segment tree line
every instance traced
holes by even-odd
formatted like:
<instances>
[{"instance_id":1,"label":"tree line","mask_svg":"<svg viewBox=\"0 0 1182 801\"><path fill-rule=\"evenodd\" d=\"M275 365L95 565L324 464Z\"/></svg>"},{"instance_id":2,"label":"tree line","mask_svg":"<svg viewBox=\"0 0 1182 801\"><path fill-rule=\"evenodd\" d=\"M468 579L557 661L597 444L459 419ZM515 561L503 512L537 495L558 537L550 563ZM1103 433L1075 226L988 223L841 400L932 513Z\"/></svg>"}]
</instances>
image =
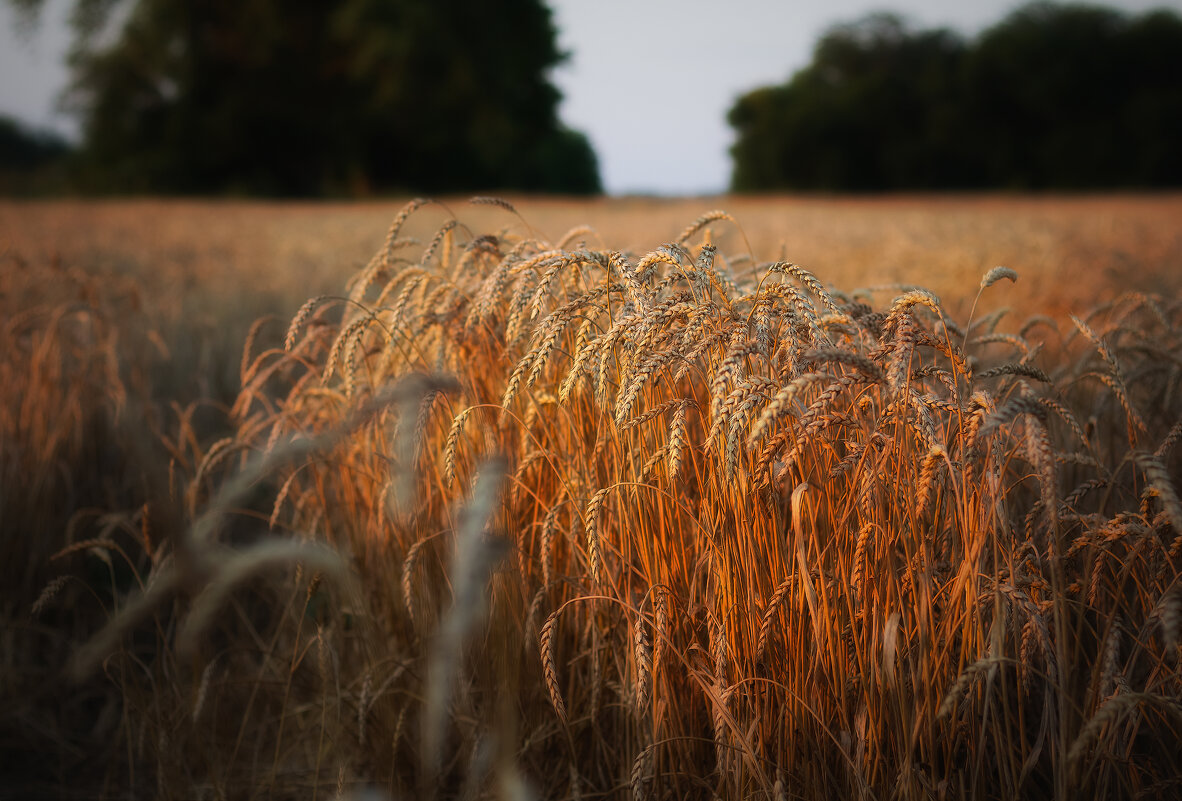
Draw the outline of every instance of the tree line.
<instances>
[{"instance_id":1,"label":"tree line","mask_svg":"<svg viewBox=\"0 0 1182 801\"><path fill-rule=\"evenodd\" d=\"M464 191L490 188L579 193L600 191L597 159L585 135L562 126L557 113L560 96L548 73L563 60L551 15L542 0L347 0L331 3L312 0L74 0L75 42L70 57L73 81L63 102L82 122L82 144L73 159L73 179L82 187L98 191L285 195L358 194L405 191ZM37 15L45 0L8 0L25 14Z\"/></svg>"},{"instance_id":2,"label":"tree line","mask_svg":"<svg viewBox=\"0 0 1182 801\"><path fill-rule=\"evenodd\" d=\"M586 193L601 191L596 155L585 136L564 126L557 115L560 95L548 73L563 60L551 15L543 0L340 0L73 0L75 43L69 58L73 79L63 103L81 121L82 143L70 154L63 143L0 118L0 191L72 187L82 191L296 196L492 190ZM1153 188L1182 185L1182 18L1164 9L1135 16L1097 6L1033 3L971 39L944 29L914 30L895 14L878 14L830 29L817 41L811 63L782 85L759 88L738 98L727 116L734 130L732 190L741 191L810 190L822 191ZM8 0L18 11L35 18L45 0Z\"/></svg>"},{"instance_id":3,"label":"tree line","mask_svg":"<svg viewBox=\"0 0 1182 801\"><path fill-rule=\"evenodd\" d=\"M1096 6L1036 3L1017 10L975 38L966 39L944 29L912 30L896 15L878 14L831 29L816 44L811 63L782 85L759 88L738 98L727 117L734 130L732 189L739 191L804 190L835 191L1001 189L1033 190L1177 187L1182 181L1182 19L1165 9L1134 16Z\"/></svg>"},{"instance_id":4,"label":"tree line","mask_svg":"<svg viewBox=\"0 0 1182 801\"><path fill-rule=\"evenodd\" d=\"M0 195L16 195L61 190L64 186L63 164L70 151L68 144L59 137L47 132L28 128L12 118L0 115Z\"/></svg>"}]
</instances>

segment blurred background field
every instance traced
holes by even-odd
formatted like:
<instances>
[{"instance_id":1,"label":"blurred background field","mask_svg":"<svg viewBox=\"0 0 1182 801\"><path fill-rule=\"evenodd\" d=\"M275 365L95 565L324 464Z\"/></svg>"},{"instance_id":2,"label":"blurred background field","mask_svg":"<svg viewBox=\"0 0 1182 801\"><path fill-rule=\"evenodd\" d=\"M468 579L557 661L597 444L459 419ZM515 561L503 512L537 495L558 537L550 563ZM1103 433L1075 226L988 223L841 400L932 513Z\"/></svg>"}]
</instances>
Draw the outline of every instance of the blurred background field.
<instances>
[{"instance_id":1,"label":"blurred background field","mask_svg":"<svg viewBox=\"0 0 1182 801\"><path fill-rule=\"evenodd\" d=\"M754 263L776 259L794 262L814 272L824 284L848 290L878 287L881 301L895 297L902 287L922 286L942 297L953 314L964 317L973 298L964 290L991 268L1002 265L1019 273L1018 291L1006 295L1013 322L1041 313L1061 321L1131 291L1175 295L1182 283L1182 195L1163 193L1091 196L905 195L880 197L732 196L697 198L563 198L509 195L520 217L455 196L427 206L406 222L406 235L425 244L453 214L471 232L510 232L557 242L569 231L588 226L587 244L640 256L674 240L689 220L712 210L726 211L736 220L711 226L722 252L758 254ZM110 321L154 359L151 371L158 401L182 403L209 399L228 405L239 390L243 341L256 319L271 317L270 328L280 328L310 296L339 295L347 280L368 263L404 200L359 202L145 199L0 200L0 256L6 269L22 273L24 292L11 288L0 296L0 310L13 317L36 307L37 298L72 297L78 286L101 287L103 292L131 296L136 317ZM751 279L751 264L738 268L737 280Z\"/></svg>"},{"instance_id":2,"label":"blurred background field","mask_svg":"<svg viewBox=\"0 0 1182 801\"><path fill-rule=\"evenodd\" d=\"M667 199L629 198L567 199L509 196L525 221L506 221L498 210L468 205L465 195L442 200L474 230L527 226L554 242L573 227L587 225L610 246L642 254L672 240L688 221L713 208L731 213L738 224L718 226L721 247L794 261L815 272L823 282L847 288L914 283L948 295L998 264L1019 271L1023 290L1012 300L1021 314L1036 308L1058 316L1108 300L1123 290L1167 292L1176 289L1182 254L1182 195L1173 194L1088 196L922 195L873 198L761 196ZM371 257L403 200L358 203L168 200L137 200L0 202L0 252L33 265L54 262L90 273L116 272L141 281L153 304L175 322L212 323L213 312L221 319L293 312L309 296L334 291ZM409 223L415 234L430 238L447 213L430 208Z\"/></svg>"}]
</instances>

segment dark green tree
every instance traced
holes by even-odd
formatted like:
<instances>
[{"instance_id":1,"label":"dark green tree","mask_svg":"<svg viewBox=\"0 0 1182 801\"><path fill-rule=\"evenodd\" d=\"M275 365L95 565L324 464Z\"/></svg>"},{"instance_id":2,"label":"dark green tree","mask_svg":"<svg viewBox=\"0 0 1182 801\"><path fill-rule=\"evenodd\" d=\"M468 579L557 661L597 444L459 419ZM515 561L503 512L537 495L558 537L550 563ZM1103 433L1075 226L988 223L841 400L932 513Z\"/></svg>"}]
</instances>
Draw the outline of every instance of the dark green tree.
<instances>
[{"instance_id":1,"label":"dark green tree","mask_svg":"<svg viewBox=\"0 0 1182 801\"><path fill-rule=\"evenodd\" d=\"M863 190L895 185L935 188L947 182L946 167L956 163L955 73L964 48L960 39L944 30L911 34L898 16L878 13L860 21L831 29L816 45L812 65L796 74L787 85L758 90L740 98L727 118L737 132L733 185L736 190L757 191L788 187L829 190Z\"/></svg>"},{"instance_id":2,"label":"dark green tree","mask_svg":"<svg viewBox=\"0 0 1182 801\"><path fill-rule=\"evenodd\" d=\"M61 139L50 132L31 130L8 116L0 116L0 171L11 172L25 172L35 170L60 159L68 153L68 145Z\"/></svg>"},{"instance_id":3,"label":"dark green tree","mask_svg":"<svg viewBox=\"0 0 1182 801\"><path fill-rule=\"evenodd\" d=\"M538 0L503 0L494 4L477 0L352 0L333 17L336 39L349 45L343 63L352 92L345 102L356 110L363 133L357 142L376 181L387 184L403 182L445 190L499 187L587 192L599 190L597 163L585 137L560 126L556 117L560 95L547 78L547 72L562 60L549 10Z\"/></svg>"},{"instance_id":4,"label":"dark green tree","mask_svg":"<svg viewBox=\"0 0 1182 801\"><path fill-rule=\"evenodd\" d=\"M1176 186L1182 183L1178 143L1182 134L1182 19L1165 11L1134 17L1098 7L1037 3L1018 10L971 42L943 30L911 31L896 16L880 14L830 30L815 47L812 63L784 85L759 89L738 99L728 117L735 130L733 188L746 192L788 188L817 190L946 189L993 187L1026 188L1093 188Z\"/></svg>"},{"instance_id":5,"label":"dark green tree","mask_svg":"<svg viewBox=\"0 0 1182 801\"><path fill-rule=\"evenodd\" d=\"M1037 2L1019 10L983 34L966 58L964 77L965 97L973 103L971 132L986 184L1023 188L1070 188L1179 185L1182 181L1182 158L1177 145L1182 135L1182 18L1165 10L1131 18L1114 10L1091 6L1063 6Z\"/></svg>"},{"instance_id":6,"label":"dark green tree","mask_svg":"<svg viewBox=\"0 0 1182 801\"><path fill-rule=\"evenodd\" d=\"M91 185L123 191L237 192L291 195L409 190L424 191L511 189L592 193L600 189L596 159L585 137L562 126L556 113L560 98L547 73L562 60L550 14L540 0L508 0L495 4L471 0L199 0L78 0L74 11L79 33L71 60L74 80L66 102L84 121L82 159ZM43 0L11 0L34 11Z\"/></svg>"},{"instance_id":7,"label":"dark green tree","mask_svg":"<svg viewBox=\"0 0 1182 801\"><path fill-rule=\"evenodd\" d=\"M64 164L69 156L69 147L65 141L50 132L30 129L10 117L0 116L0 194L33 194L60 190L63 184Z\"/></svg>"}]
</instances>

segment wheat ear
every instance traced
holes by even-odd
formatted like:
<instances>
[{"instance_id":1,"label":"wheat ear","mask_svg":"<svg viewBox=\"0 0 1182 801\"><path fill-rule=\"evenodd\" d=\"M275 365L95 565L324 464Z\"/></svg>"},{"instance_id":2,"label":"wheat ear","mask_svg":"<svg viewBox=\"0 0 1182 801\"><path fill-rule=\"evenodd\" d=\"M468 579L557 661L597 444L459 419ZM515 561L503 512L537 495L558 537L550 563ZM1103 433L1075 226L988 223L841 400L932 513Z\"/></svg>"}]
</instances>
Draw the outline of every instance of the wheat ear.
<instances>
[{"instance_id":1,"label":"wheat ear","mask_svg":"<svg viewBox=\"0 0 1182 801\"><path fill-rule=\"evenodd\" d=\"M567 720L567 715L557 676L553 641L554 629L560 610L556 610L547 617L540 634L540 647L544 677L551 702L560 721L565 725Z\"/></svg>"}]
</instances>

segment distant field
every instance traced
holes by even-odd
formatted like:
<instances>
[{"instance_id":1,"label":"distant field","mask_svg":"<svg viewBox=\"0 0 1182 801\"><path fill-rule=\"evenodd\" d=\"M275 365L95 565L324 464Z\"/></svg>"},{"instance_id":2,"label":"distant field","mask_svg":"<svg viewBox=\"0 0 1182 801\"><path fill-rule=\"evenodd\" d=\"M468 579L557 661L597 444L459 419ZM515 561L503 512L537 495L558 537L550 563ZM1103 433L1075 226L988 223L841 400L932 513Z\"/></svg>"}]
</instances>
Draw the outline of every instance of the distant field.
<instances>
[{"instance_id":1,"label":"distant field","mask_svg":"<svg viewBox=\"0 0 1182 801\"><path fill-rule=\"evenodd\" d=\"M700 213L717 208L732 213L758 260L787 259L809 268L825 283L847 289L889 283L915 283L949 296L996 265L1011 267L1021 275L1020 290L1006 300L1055 314L1089 307L1121 290L1175 291L1182 279L1182 195L1101 197L892 197L883 199L747 197L664 200L631 199L575 200L512 198L525 220L541 237L555 241L574 226L593 226L605 246L645 253L667 242ZM152 201L0 203L0 254L9 249L35 265L55 256L69 267L118 269L144 277L166 308L191 306L205 288L216 288L219 304L249 300L261 311L291 311L311 293L333 291L374 253L403 200L377 203L295 203ZM515 223L497 210L467 205L465 197L446 200L456 216L479 232ZM721 251L734 254L748 250L737 229L726 224L715 226ZM447 214L430 207L410 223L415 234L428 237Z\"/></svg>"},{"instance_id":2,"label":"distant field","mask_svg":"<svg viewBox=\"0 0 1182 801\"><path fill-rule=\"evenodd\" d=\"M0 705L0 795L70 798L86 787L105 797L317 799L355 797L462 799L1030 799L1174 797L1182 783L1182 489L1182 196L1100 198L711 199L333 204L119 201L0 204Z\"/></svg>"}]
</instances>

